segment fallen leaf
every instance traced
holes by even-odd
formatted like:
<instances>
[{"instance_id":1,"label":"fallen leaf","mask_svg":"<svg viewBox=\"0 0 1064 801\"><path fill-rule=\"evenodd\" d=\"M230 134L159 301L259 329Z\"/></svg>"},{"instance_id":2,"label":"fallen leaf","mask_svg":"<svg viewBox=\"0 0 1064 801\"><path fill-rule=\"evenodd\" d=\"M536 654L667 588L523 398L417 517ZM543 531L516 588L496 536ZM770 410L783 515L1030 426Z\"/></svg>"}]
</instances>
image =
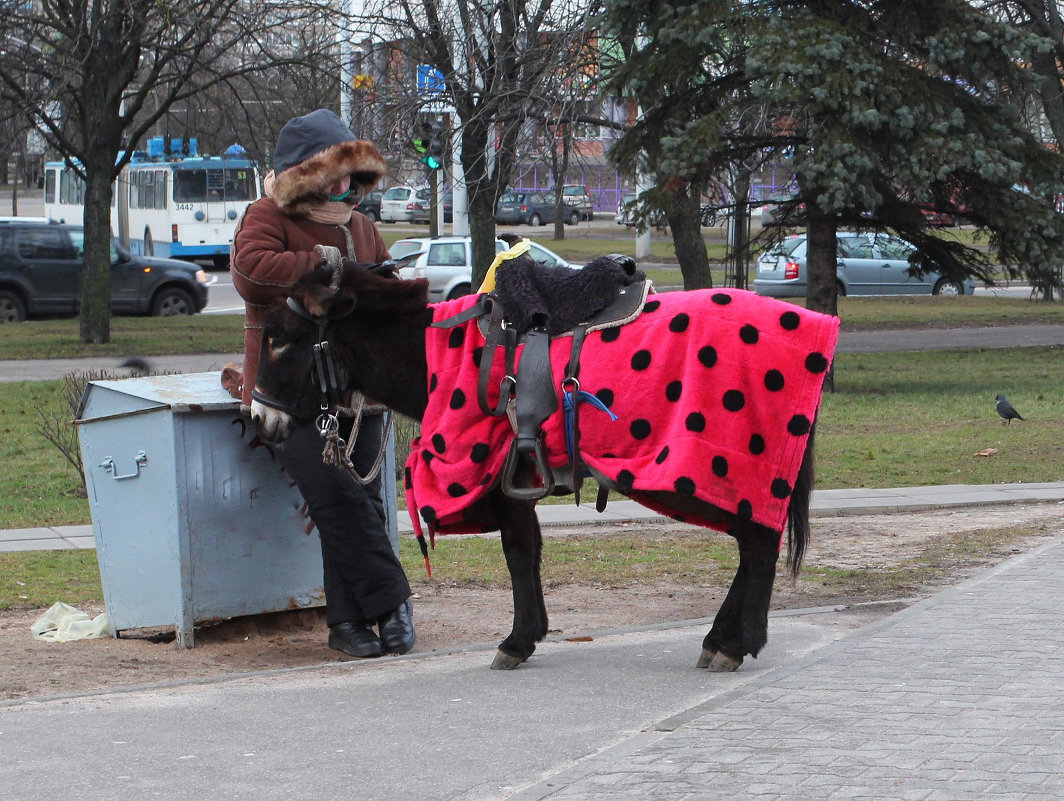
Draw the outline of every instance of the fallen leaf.
<instances>
[{"instance_id":1,"label":"fallen leaf","mask_svg":"<svg viewBox=\"0 0 1064 801\"><path fill-rule=\"evenodd\" d=\"M989 457L990 456L998 453L998 449L989 447L981 451L975 453L974 455L977 456Z\"/></svg>"}]
</instances>

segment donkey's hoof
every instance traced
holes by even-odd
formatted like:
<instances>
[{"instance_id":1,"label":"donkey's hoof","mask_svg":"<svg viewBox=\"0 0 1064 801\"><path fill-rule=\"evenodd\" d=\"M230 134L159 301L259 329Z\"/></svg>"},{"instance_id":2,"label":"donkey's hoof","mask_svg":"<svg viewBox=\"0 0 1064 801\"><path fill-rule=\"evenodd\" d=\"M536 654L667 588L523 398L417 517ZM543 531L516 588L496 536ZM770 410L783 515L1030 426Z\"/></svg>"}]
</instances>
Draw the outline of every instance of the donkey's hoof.
<instances>
[{"instance_id":1,"label":"donkey's hoof","mask_svg":"<svg viewBox=\"0 0 1064 801\"><path fill-rule=\"evenodd\" d=\"M525 660L521 658L510 655L499 649L491 665L491 670L513 670L520 666Z\"/></svg>"},{"instance_id":2,"label":"donkey's hoof","mask_svg":"<svg viewBox=\"0 0 1064 801\"><path fill-rule=\"evenodd\" d=\"M696 664L697 669L709 669L716 652L705 648L704 647Z\"/></svg>"},{"instance_id":3,"label":"donkey's hoof","mask_svg":"<svg viewBox=\"0 0 1064 801\"><path fill-rule=\"evenodd\" d=\"M712 672L732 672L738 669L743 661L742 657L737 659L730 657L723 653L718 651L712 658L709 664L709 670Z\"/></svg>"}]
</instances>

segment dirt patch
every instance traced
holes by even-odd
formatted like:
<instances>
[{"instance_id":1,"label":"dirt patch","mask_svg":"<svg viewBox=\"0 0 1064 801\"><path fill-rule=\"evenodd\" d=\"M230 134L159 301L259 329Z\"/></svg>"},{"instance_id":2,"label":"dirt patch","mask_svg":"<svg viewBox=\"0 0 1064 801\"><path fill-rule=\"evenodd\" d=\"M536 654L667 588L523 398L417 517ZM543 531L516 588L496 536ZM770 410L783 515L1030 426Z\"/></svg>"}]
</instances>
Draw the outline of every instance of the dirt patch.
<instances>
[{"instance_id":1,"label":"dirt patch","mask_svg":"<svg viewBox=\"0 0 1064 801\"><path fill-rule=\"evenodd\" d=\"M1064 533L1064 508L1059 504L1032 504L878 516L817 518L802 580L796 584L784 575L776 580L773 609L840 606L833 614L817 616L826 625L858 627L1004 559ZM326 626L320 609L255 616L197 629L194 650L141 637L56 644L35 640L28 630L42 610L0 612L0 699L34 698L334 662L343 657L326 647ZM545 576L552 637L588 636L603 630L712 617L723 600L726 586L694 586L674 581L614 585L551 584L551 576ZM446 651L465 647L494 645L509 632L512 610L509 588L451 586L413 575L417 652ZM549 536L683 536L692 529L676 524L634 524L552 528L544 532ZM94 616L103 608L84 608Z\"/></svg>"}]
</instances>

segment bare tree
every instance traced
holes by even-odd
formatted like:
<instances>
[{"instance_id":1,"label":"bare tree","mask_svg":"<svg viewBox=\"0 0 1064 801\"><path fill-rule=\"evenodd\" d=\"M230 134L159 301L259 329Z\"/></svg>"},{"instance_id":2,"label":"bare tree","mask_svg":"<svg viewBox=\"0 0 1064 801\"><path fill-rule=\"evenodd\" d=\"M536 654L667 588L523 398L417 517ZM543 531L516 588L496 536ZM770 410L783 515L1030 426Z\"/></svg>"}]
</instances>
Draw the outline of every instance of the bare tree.
<instances>
[{"instance_id":1,"label":"bare tree","mask_svg":"<svg viewBox=\"0 0 1064 801\"><path fill-rule=\"evenodd\" d=\"M0 6L0 97L37 128L49 145L64 156L86 182L85 240L80 329L81 342L101 344L110 340L110 210L113 183L137 145L169 109L208 90L279 65L319 62L329 53L305 48L308 43L324 41L332 49L332 37L306 38L302 32L330 25L330 9L324 2L273 0L197 0L40 0L34 4L11 3Z\"/></svg>"},{"instance_id":2,"label":"bare tree","mask_svg":"<svg viewBox=\"0 0 1064 801\"><path fill-rule=\"evenodd\" d=\"M474 283L476 287L496 254L494 212L498 198L510 180L532 114L550 100L547 87L560 73L572 67L561 55L571 52L571 42L585 36L589 17L598 9L598 3L573 0L426 0L414 1L365 0L362 10L349 18L353 39L366 42L362 50L388 54L385 62L376 66L384 79L376 88L380 105L405 106L406 131L394 131L402 142L412 135L417 110L450 115L452 136L461 142L458 158L468 196L469 224L473 241ZM441 85L421 83L422 94L417 94L417 65L430 66ZM402 126L403 115L396 116L395 124Z\"/></svg>"}]
</instances>

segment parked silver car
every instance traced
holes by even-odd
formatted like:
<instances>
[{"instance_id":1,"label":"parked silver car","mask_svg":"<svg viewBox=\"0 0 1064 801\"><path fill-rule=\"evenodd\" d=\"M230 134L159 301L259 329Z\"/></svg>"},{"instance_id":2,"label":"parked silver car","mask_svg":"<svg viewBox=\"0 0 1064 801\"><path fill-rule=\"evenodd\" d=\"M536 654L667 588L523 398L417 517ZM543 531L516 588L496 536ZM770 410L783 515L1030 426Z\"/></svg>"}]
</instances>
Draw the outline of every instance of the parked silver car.
<instances>
[{"instance_id":1,"label":"parked silver car","mask_svg":"<svg viewBox=\"0 0 1064 801\"><path fill-rule=\"evenodd\" d=\"M417 188L409 186L395 186L386 190L382 197L380 209L380 220L384 223L429 221L431 204L431 191L428 187Z\"/></svg>"},{"instance_id":2,"label":"parked silver car","mask_svg":"<svg viewBox=\"0 0 1064 801\"><path fill-rule=\"evenodd\" d=\"M424 278L429 279L429 301L434 302L453 299L469 294L475 289L471 286L472 266L471 239L467 237L440 237L436 238L405 238L397 241L389 249L392 258L400 263L400 277L405 279ZM549 267L577 268L541 245L530 242L530 255L536 261ZM496 252L508 249L508 245L501 240L496 240Z\"/></svg>"},{"instance_id":3,"label":"parked silver car","mask_svg":"<svg viewBox=\"0 0 1064 801\"><path fill-rule=\"evenodd\" d=\"M975 282L970 279L962 283L934 272L925 272L920 278L910 272L910 258L916 251L916 247L907 241L884 234L843 232L837 235L837 275L840 295L917 295L921 294L952 295L973 294ZM806 265L806 234L787 237L760 257L757 264L757 276L753 284L754 292L773 297L805 297L807 288Z\"/></svg>"}]
</instances>

